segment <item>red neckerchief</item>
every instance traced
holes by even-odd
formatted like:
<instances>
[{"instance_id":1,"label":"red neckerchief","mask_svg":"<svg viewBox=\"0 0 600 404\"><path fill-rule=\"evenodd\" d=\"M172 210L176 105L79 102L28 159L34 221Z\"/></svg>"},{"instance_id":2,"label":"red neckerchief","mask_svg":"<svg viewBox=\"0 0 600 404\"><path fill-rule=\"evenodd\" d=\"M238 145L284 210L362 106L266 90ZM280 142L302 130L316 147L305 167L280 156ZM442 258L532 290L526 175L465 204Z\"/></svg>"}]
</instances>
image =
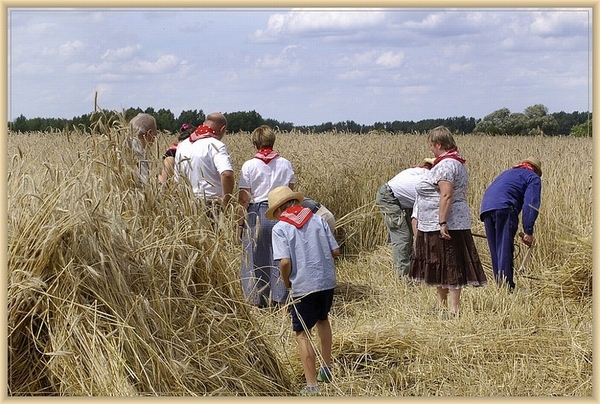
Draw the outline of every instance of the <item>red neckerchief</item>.
<instances>
[{"instance_id":1,"label":"red neckerchief","mask_svg":"<svg viewBox=\"0 0 600 404\"><path fill-rule=\"evenodd\" d=\"M169 148L168 148L166 152L168 153L170 151L175 151L178 145L178 142L173 143Z\"/></svg>"},{"instance_id":2,"label":"red neckerchief","mask_svg":"<svg viewBox=\"0 0 600 404\"><path fill-rule=\"evenodd\" d=\"M205 125L201 125L190 135L189 139L191 143L195 142L197 140L211 137L216 138L217 138L217 134L215 130Z\"/></svg>"},{"instance_id":3,"label":"red neckerchief","mask_svg":"<svg viewBox=\"0 0 600 404\"><path fill-rule=\"evenodd\" d=\"M526 162L523 162L513 166L512 168L522 168L530 170L536 173L537 175L536 169L530 163Z\"/></svg>"},{"instance_id":4,"label":"red neckerchief","mask_svg":"<svg viewBox=\"0 0 600 404\"><path fill-rule=\"evenodd\" d=\"M305 208L300 205L295 205L288 208L280 214L279 220L291 224L297 228L302 228L308 221L313 214L309 208Z\"/></svg>"},{"instance_id":5,"label":"red neckerchief","mask_svg":"<svg viewBox=\"0 0 600 404\"><path fill-rule=\"evenodd\" d=\"M254 157L261 160L267 164L272 160L277 157L279 156L279 154L269 147L263 147L258 150Z\"/></svg>"},{"instance_id":6,"label":"red neckerchief","mask_svg":"<svg viewBox=\"0 0 600 404\"><path fill-rule=\"evenodd\" d=\"M457 148L454 148L447 151L436 158L434 162L434 166L438 164L441 160L448 158L451 158L456 160L463 164L464 164L466 160L458 153Z\"/></svg>"}]
</instances>

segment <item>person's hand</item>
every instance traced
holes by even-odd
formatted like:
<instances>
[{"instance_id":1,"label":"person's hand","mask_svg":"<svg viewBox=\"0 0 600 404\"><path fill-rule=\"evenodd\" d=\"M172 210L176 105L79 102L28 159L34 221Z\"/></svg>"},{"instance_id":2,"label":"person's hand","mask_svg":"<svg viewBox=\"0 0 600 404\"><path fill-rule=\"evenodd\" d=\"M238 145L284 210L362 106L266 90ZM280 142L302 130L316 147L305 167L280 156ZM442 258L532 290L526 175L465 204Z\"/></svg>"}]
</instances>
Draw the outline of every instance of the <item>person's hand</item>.
<instances>
[{"instance_id":1,"label":"person's hand","mask_svg":"<svg viewBox=\"0 0 600 404\"><path fill-rule=\"evenodd\" d=\"M440 226L440 232L441 238L448 240L452 239L448 231L447 224L444 223L444 224Z\"/></svg>"},{"instance_id":2,"label":"person's hand","mask_svg":"<svg viewBox=\"0 0 600 404\"><path fill-rule=\"evenodd\" d=\"M530 248L533 243L533 235L527 234L523 234L522 239L523 243Z\"/></svg>"}]
</instances>

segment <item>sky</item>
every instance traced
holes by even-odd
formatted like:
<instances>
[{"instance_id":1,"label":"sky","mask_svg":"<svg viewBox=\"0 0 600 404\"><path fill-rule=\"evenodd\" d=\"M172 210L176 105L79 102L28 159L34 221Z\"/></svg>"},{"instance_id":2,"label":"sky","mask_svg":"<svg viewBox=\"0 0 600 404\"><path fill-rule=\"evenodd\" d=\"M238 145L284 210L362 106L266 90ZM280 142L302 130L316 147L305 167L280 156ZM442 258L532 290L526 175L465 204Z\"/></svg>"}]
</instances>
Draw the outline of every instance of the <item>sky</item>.
<instances>
[{"instance_id":1,"label":"sky","mask_svg":"<svg viewBox=\"0 0 600 404\"><path fill-rule=\"evenodd\" d=\"M325 9L271 8L41 8L11 7L7 8L8 121L20 116L69 119L93 112L96 94L98 108L120 111L129 108L169 109L177 116L184 110L220 111L225 113L254 110L263 117L302 126L351 121L368 126L376 122L409 121L466 116L480 119L502 107L518 113L535 104L545 105L549 112L592 112L592 8L335 8Z\"/></svg>"}]
</instances>

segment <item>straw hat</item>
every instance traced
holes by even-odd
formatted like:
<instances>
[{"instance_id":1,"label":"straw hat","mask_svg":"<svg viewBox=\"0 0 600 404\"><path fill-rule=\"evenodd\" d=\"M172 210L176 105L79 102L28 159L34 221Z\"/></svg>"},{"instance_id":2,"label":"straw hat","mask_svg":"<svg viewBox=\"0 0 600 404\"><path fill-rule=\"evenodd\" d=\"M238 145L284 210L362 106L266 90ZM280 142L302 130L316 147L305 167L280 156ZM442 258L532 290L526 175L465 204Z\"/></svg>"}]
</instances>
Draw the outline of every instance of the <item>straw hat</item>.
<instances>
[{"instance_id":1,"label":"straw hat","mask_svg":"<svg viewBox=\"0 0 600 404\"><path fill-rule=\"evenodd\" d=\"M542 176L542 167L541 162L538 158L531 156L530 156L520 162L523 163L528 163L532 165L539 175L540 176Z\"/></svg>"},{"instance_id":2,"label":"straw hat","mask_svg":"<svg viewBox=\"0 0 600 404\"><path fill-rule=\"evenodd\" d=\"M427 164L434 165L435 159L433 158L424 158L422 162L422 166L423 165Z\"/></svg>"},{"instance_id":3,"label":"straw hat","mask_svg":"<svg viewBox=\"0 0 600 404\"><path fill-rule=\"evenodd\" d=\"M303 193L299 192L295 192L291 190L288 186L281 186L275 188L269 192L268 197L268 205L269 207L265 214L266 217L271 220L276 220L273 214L275 210L285 203L291 200L297 200L301 203L304 199Z\"/></svg>"}]
</instances>

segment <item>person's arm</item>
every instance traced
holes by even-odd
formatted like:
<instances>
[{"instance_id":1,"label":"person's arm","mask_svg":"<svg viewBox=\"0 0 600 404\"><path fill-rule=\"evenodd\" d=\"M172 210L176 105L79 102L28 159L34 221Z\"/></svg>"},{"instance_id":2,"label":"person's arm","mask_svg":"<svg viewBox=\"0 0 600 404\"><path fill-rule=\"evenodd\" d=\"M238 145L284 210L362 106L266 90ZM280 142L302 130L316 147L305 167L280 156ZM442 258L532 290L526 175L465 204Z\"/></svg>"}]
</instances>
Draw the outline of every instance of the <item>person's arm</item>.
<instances>
[{"instance_id":1,"label":"person's arm","mask_svg":"<svg viewBox=\"0 0 600 404\"><path fill-rule=\"evenodd\" d=\"M163 166L161 174L159 174L158 179L160 183L164 183L173 175L174 171L174 164L175 158L172 156L166 156L163 160Z\"/></svg>"},{"instance_id":2,"label":"person's arm","mask_svg":"<svg viewBox=\"0 0 600 404\"><path fill-rule=\"evenodd\" d=\"M244 229L247 215L247 211L251 197L250 189L246 188L240 188L238 191L238 203L236 221L238 225L238 235L240 239L242 238L243 230Z\"/></svg>"},{"instance_id":3,"label":"person's arm","mask_svg":"<svg viewBox=\"0 0 600 404\"><path fill-rule=\"evenodd\" d=\"M438 183L440 190L439 215L439 223L445 223L440 225L440 233L442 237L446 239L450 239L450 234L449 234L447 225L446 223L448 219L453 198L453 188L452 184L448 181L444 180L440 180Z\"/></svg>"},{"instance_id":4,"label":"person's arm","mask_svg":"<svg viewBox=\"0 0 600 404\"><path fill-rule=\"evenodd\" d=\"M291 272L291 260L288 258L282 258L279 263L280 274L281 274L284 284L287 289L291 289L292 286L289 279Z\"/></svg>"},{"instance_id":5,"label":"person's arm","mask_svg":"<svg viewBox=\"0 0 600 404\"><path fill-rule=\"evenodd\" d=\"M235 181L233 171L229 170L221 172L221 183L223 192L222 199L222 205L225 210L230 205Z\"/></svg>"},{"instance_id":6,"label":"person's arm","mask_svg":"<svg viewBox=\"0 0 600 404\"><path fill-rule=\"evenodd\" d=\"M340 252L339 248L335 248L337 249L332 250L332 255L334 259L340 256Z\"/></svg>"}]
</instances>

